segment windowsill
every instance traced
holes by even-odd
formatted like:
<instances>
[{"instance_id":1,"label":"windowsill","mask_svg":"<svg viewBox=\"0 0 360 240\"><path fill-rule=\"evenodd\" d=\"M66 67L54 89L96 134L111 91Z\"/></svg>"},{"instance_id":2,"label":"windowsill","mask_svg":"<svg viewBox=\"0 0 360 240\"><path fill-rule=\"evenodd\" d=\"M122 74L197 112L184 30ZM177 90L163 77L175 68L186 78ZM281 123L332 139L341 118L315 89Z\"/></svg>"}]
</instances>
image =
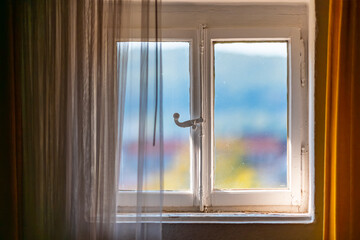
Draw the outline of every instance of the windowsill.
<instances>
[{"instance_id":1,"label":"windowsill","mask_svg":"<svg viewBox=\"0 0 360 240\"><path fill-rule=\"evenodd\" d=\"M185 223L183 224L192 223L190 224L198 223L202 224L206 223L221 224L309 224L314 222L314 218L312 214L304 213L291 214L281 213L278 214L274 213L268 214L260 213L254 214L256 213L163 213L161 221L163 223ZM136 222L137 218L136 214L131 214L128 213L124 214L117 214L117 222L126 223L131 223ZM159 222L160 218L159 214L153 214L145 213L141 215L143 222L149 223L154 222Z\"/></svg>"}]
</instances>

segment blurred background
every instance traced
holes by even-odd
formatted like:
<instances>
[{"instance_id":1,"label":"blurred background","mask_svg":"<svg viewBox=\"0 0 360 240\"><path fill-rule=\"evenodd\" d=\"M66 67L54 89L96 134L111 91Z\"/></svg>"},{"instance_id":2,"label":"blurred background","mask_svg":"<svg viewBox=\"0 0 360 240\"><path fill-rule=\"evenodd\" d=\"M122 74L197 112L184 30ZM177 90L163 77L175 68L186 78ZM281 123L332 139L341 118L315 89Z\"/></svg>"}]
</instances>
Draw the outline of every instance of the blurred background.
<instances>
[{"instance_id":1,"label":"blurred background","mask_svg":"<svg viewBox=\"0 0 360 240\"><path fill-rule=\"evenodd\" d=\"M287 188L287 42L244 42L222 43L214 43L215 75L214 123L214 189L238 189ZM190 119L190 97L189 93L190 83L190 44L186 42L163 42L162 47L163 54L164 140L164 190L190 191L190 168L191 164L190 153L190 129L177 127L174 123L172 115L176 112L181 113L180 122ZM141 44L137 42L128 43L129 51L123 137L119 185L120 190L137 190L137 158L138 150L137 141L138 131L139 81ZM146 175L151 179L151 174L158 174L151 169L156 169L157 153L153 154L149 145L146 156ZM151 190L157 189L157 183L148 182L144 189ZM149 58L155 56L155 44L150 43ZM154 76L154 72L149 72L149 78ZM121 48L122 43L118 43L118 48L121 52Z\"/></svg>"}]
</instances>

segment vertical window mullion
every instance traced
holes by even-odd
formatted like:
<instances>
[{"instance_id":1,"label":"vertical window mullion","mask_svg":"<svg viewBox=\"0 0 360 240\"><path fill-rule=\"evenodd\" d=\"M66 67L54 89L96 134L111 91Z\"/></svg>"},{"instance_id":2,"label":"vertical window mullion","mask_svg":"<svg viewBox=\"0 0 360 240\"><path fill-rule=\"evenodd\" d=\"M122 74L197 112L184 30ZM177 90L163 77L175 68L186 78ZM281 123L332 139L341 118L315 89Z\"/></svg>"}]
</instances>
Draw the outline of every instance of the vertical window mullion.
<instances>
[{"instance_id":1,"label":"vertical window mullion","mask_svg":"<svg viewBox=\"0 0 360 240\"><path fill-rule=\"evenodd\" d=\"M212 134L211 125L212 127L211 114L212 103L211 96L211 84L210 79L211 75L210 73L211 65L210 61L211 57L210 50L210 41L207 36L207 25L200 25L199 29L200 41L199 48L200 61L201 95L201 99L202 103L201 106L202 116L204 120L201 130L201 162L200 170L201 180L200 186L201 192L200 207L200 211L204 212L210 204L211 182L211 161L212 157L211 150L211 142Z\"/></svg>"}]
</instances>

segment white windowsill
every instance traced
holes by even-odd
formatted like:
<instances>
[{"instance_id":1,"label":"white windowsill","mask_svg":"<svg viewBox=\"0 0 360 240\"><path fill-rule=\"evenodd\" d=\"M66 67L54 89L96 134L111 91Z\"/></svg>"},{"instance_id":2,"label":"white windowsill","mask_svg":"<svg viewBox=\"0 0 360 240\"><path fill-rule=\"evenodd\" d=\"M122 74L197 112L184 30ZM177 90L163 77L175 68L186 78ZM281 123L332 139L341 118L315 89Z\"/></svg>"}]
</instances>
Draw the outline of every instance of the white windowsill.
<instances>
[{"instance_id":1,"label":"white windowsill","mask_svg":"<svg viewBox=\"0 0 360 240\"><path fill-rule=\"evenodd\" d=\"M252 213L163 213L161 221L163 223L198 223L202 224L206 223L223 224L309 224L314 222L314 218L311 214L305 213L307 214L286 214L282 213L277 214L273 213L269 214L259 213L258 214ZM132 223L136 222L137 218L136 214L131 214L128 213L124 214L117 214L117 222L122 223ZM147 214L149 213L141 215L143 222L150 223L155 222L159 222L159 214Z\"/></svg>"}]
</instances>

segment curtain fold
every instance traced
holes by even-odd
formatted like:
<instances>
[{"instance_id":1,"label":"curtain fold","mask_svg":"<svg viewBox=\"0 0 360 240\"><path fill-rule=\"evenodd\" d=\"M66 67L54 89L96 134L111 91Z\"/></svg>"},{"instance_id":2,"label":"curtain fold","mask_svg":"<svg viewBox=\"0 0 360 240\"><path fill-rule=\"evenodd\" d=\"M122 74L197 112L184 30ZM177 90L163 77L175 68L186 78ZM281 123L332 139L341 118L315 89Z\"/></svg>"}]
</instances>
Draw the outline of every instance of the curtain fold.
<instances>
[{"instance_id":1,"label":"curtain fold","mask_svg":"<svg viewBox=\"0 0 360 240\"><path fill-rule=\"evenodd\" d=\"M156 0L126 1L89 0L15 0L16 30L19 34L15 42L15 48L20 49L16 57L18 76L21 82L23 142L22 179L22 234L24 239L135 239L161 239L161 230L163 145L162 141L161 62L161 44L158 44L153 58L149 57L149 41L160 41L159 10L160 2ZM118 49L118 41L131 42L135 39L141 42L141 54L138 74L140 81L139 87L142 94L138 96L140 105L132 107L138 112L139 118L138 122L139 130L134 139L139 147L137 157L131 160L138 163L137 186L136 219L131 223L122 223L118 218L118 187L123 144L122 139L125 109L124 104L128 83L135 80L127 75L128 50L122 51ZM159 214L159 221L150 225L143 221L143 216L147 211L143 190L148 181L156 182L160 195L152 211ZM151 144L157 173L150 179L145 177L149 160L146 153ZM132 34L135 28L140 29L141 34ZM142 19L139 23L138 16Z\"/></svg>"},{"instance_id":2,"label":"curtain fold","mask_svg":"<svg viewBox=\"0 0 360 240\"><path fill-rule=\"evenodd\" d=\"M360 146L358 138L360 134L360 26L360 2L355 0L331 0L329 14L328 53L328 59L326 99L325 152L325 180L324 225L324 239L360 239L360 228L359 230L360 216Z\"/></svg>"}]
</instances>

